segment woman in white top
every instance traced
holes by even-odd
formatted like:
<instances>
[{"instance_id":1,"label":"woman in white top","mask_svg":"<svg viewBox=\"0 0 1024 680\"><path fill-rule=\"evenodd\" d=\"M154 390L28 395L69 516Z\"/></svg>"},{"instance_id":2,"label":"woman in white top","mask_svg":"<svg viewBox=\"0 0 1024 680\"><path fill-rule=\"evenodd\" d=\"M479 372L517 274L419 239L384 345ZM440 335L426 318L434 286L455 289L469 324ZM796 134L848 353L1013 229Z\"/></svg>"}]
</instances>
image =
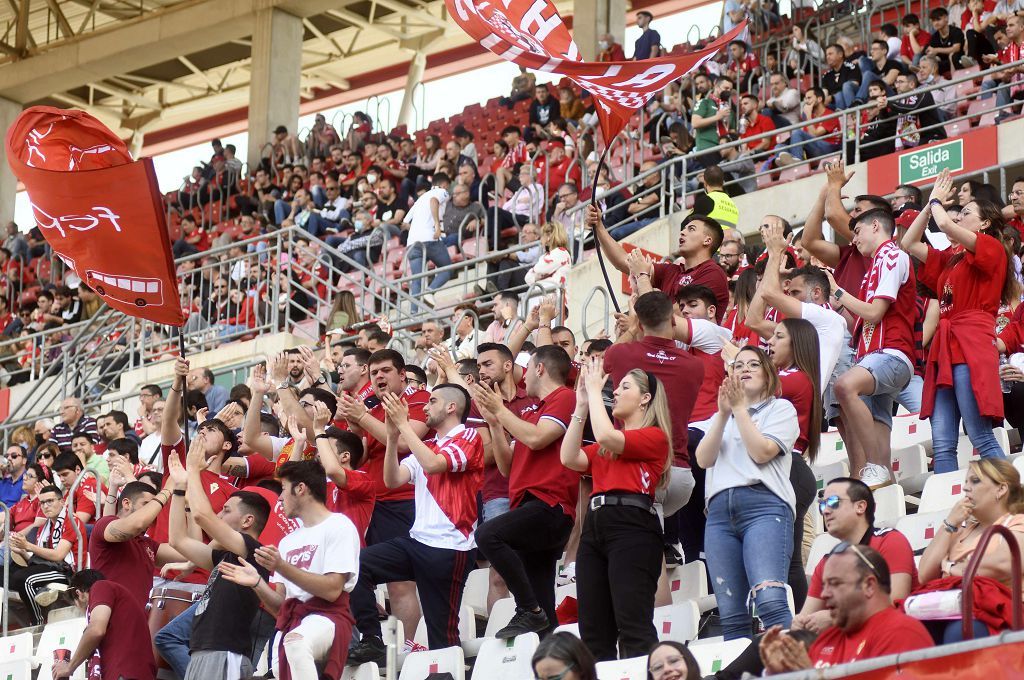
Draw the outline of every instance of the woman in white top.
<instances>
[{"instance_id":1,"label":"woman in white top","mask_svg":"<svg viewBox=\"0 0 1024 680\"><path fill-rule=\"evenodd\" d=\"M812 38L806 35L802 27L794 24L792 28L790 47L785 56L785 62L787 69L787 74L790 78L818 72L824 59L824 53L820 45Z\"/></svg>"},{"instance_id":2,"label":"woman in white top","mask_svg":"<svg viewBox=\"0 0 1024 680\"><path fill-rule=\"evenodd\" d=\"M565 228L560 222L552 221L545 224L541 229L540 241L544 252L537 262L525 275L526 283L530 286L537 284L547 293L563 290L572 264L572 259L568 249L568 238Z\"/></svg>"},{"instance_id":3,"label":"woman in white top","mask_svg":"<svg viewBox=\"0 0 1024 680\"><path fill-rule=\"evenodd\" d=\"M748 596L756 602L757 613L767 628L776 624L788 628L792 618L785 589L793 547L795 495L789 479L793 448L800 431L796 410L790 402L774 397L780 390L779 378L765 351L748 345L739 351L719 391L718 412L696 450L697 463L707 471L705 484L707 519L705 534L705 553L721 616L721 626L726 640L750 637L752 620L747 606Z\"/></svg>"}]
</instances>

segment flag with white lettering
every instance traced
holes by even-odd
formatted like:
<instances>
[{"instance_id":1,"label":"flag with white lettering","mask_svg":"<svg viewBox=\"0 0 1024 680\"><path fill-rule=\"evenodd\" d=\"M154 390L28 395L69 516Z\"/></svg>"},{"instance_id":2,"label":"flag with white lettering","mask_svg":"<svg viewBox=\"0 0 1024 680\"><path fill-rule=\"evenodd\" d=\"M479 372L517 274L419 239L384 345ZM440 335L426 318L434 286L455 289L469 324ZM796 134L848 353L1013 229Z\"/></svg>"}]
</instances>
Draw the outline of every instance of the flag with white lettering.
<instances>
[{"instance_id":1,"label":"flag with white lettering","mask_svg":"<svg viewBox=\"0 0 1024 680\"><path fill-rule=\"evenodd\" d=\"M93 116L81 111L39 106L26 109L8 130L6 138L7 161L27 192L36 222L54 253L111 307L133 316L180 327L184 322L164 210L151 158L134 161L122 140Z\"/></svg>"},{"instance_id":2,"label":"flag with white lettering","mask_svg":"<svg viewBox=\"0 0 1024 680\"><path fill-rule=\"evenodd\" d=\"M702 50L678 56L666 56L639 61L611 62L584 62L572 37L551 0L445 0L449 13L464 31L484 47L502 58L533 70L561 74L571 79L594 97L603 135L607 143L624 128L632 114L641 108L658 92L715 56L717 52L746 31L746 21Z\"/></svg>"}]
</instances>

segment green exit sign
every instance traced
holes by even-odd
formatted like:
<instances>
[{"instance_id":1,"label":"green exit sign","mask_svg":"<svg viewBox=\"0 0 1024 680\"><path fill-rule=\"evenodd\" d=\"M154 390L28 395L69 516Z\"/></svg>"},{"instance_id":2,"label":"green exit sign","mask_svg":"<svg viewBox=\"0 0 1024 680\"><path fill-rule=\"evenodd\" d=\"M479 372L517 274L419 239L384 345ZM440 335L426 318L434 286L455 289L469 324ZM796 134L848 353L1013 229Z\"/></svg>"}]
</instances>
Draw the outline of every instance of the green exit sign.
<instances>
[{"instance_id":1,"label":"green exit sign","mask_svg":"<svg viewBox=\"0 0 1024 680\"><path fill-rule=\"evenodd\" d=\"M948 169L952 172L961 171L964 166L963 138L959 138L949 142L903 153L899 157L899 184L907 184L922 181L936 176L944 169Z\"/></svg>"}]
</instances>

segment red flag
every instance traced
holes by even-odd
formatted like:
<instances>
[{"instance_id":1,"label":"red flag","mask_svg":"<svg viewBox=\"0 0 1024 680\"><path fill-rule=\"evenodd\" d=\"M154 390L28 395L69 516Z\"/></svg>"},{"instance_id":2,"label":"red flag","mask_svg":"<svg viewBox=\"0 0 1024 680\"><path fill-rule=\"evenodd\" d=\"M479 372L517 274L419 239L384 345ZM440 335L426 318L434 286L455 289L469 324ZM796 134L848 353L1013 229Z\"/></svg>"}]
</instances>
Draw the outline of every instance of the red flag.
<instances>
[{"instance_id":1,"label":"red flag","mask_svg":"<svg viewBox=\"0 0 1024 680\"><path fill-rule=\"evenodd\" d=\"M568 77L593 95L601 127L606 143L615 137L624 127L633 113L641 108L659 91L715 56L718 51L746 30L746 21L703 50L679 56L668 56L639 61L611 62L583 62L570 33L551 0L504 0L498 3L487 0L445 0L449 13L464 31L490 51L507 60L534 70L557 73Z\"/></svg>"},{"instance_id":2,"label":"red flag","mask_svg":"<svg viewBox=\"0 0 1024 680\"><path fill-rule=\"evenodd\" d=\"M104 125L86 112L38 106L25 110L8 130L6 141L7 160L13 171L26 188L38 226L55 253L111 307L130 315L180 327L184 322L164 211L151 159L133 161L124 143Z\"/></svg>"}]
</instances>

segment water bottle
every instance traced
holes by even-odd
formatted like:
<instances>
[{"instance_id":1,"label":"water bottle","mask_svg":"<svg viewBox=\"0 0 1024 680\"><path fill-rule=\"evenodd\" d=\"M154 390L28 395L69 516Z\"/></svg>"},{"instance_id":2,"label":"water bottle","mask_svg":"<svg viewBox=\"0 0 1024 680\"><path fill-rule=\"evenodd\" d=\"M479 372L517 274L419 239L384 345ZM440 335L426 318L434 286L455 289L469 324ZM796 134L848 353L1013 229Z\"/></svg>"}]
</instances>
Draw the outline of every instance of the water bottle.
<instances>
[{"instance_id":1,"label":"water bottle","mask_svg":"<svg viewBox=\"0 0 1024 680\"><path fill-rule=\"evenodd\" d=\"M1005 380L1000 376L1000 382L1001 390L1003 394L1009 394L1011 391L1011 386L1009 381ZM1000 373L1003 366L1009 365L1009 360L1005 354L1000 354L999 361Z\"/></svg>"}]
</instances>

